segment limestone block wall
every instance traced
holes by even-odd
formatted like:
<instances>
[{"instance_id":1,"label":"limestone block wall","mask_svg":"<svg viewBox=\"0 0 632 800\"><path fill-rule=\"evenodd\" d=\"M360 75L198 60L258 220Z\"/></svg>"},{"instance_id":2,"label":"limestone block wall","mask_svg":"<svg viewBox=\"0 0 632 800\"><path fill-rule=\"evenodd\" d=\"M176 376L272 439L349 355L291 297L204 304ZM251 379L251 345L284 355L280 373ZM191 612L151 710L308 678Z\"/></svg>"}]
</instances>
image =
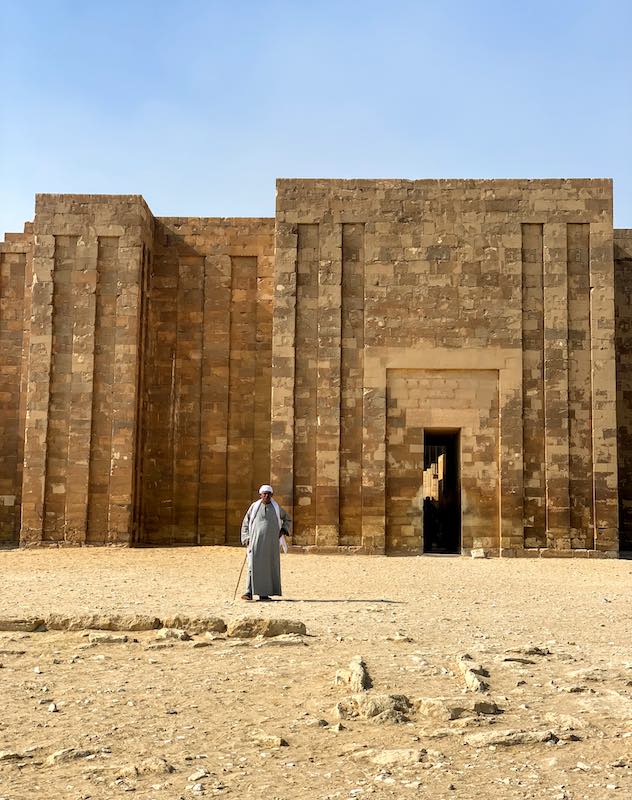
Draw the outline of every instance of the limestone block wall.
<instances>
[{"instance_id":1,"label":"limestone block wall","mask_svg":"<svg viewBox=\"0 0 632 800\"><path fill-rule=\"evenodd\" d=\"M617 495L611 182L606 180L488 181L352 181L280 180L277 185L275 308L274 312L271 470L283 501L294 510L296 544L324 549L349 546L368 552L422 549L421 532L403 534L397 527L420 512L410 481L419 464L408 456L423 446L423 430L444 427L462 430L462 487L462 550L475 547L506 555L611 555L617 552ZM417 420L401 441L389 410ZM489 400L492 380L498 388L495 405ZM407 494L397 490L397 481L408 482Z\"/></svg>"},{"instance_id":2,"label":"limestone block wall","mask_svg":"<svg viewBox=\"0 0 632 800\"><path fill-rule=\"evenodd\" d=\"M28 348L30 301L26 286L30 284L30 274L32 262L32 236L30 232L23 234L7 234L4 242L0 242L0 545L16 545L19 541L24 433L25 354Z\"/></svg>"},{"instance_id":3,"label":"limestone block wall","mask_svg":"<svg viewBox=\"0 0 632 800\"><path fill-rule=\"evenodd\" d=\"M238 543L241 521L260 484L269 481L271 352L274 238L274 222L270 219L157 218L156 223L152 267L146 289L146 332L142 346L144 368L140 393L140 430L137 497L133 541L145 544L215 544Z\"/></svg>"},{"instance_id":4,"label":"limestone block wall","mask_svg":"<svg viewBox=\"0 0 632 800\"><path fill-rule=\"evenodd\" d=\"M133 503L139 367L140 298L143 278L153 237L151 213L140 196L38 195L36 199L31 297L32 301L27 371L21 534L22 545L128 543Z\"/></svg>"},{"instance_id":5,"label":"limestone block wall","mask_svg":"<svg viewBox=\"0 0 632 800\"><path fill-rule=\"evenodd\" d=\"M619 229L614 231L616 335L617 377L617 415L619 471L620 538L621 550L632 551L632 229Z\"/></svg>"},{"instance_id":6,"label":"limestone block wall","mask_svg":"<svg viewBox=\"0 0 632 800\"><path fill-rule=\"evenodd\" d=\"M424 431L451 428L457 419L460 427L460 475L462 522L462 549L471 550L475 545L491 551L498 547L499 531L498 461L499 437L498 402L499 398L498 371L481 369L443 370L387 369L387 388L386 471L386 549L390 552L415 552L419 550L423 535L421 508L423 503L422 484Z\"/></svg>"}]
</instances>

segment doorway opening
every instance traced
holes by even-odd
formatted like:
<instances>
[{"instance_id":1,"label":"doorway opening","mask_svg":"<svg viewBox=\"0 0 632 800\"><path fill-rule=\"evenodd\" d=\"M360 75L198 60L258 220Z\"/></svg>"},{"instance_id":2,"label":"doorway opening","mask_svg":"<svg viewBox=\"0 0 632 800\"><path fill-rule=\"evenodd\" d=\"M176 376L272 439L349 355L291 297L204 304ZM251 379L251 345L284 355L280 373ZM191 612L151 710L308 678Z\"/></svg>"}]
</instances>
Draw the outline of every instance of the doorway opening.
<instances>
[{"instance_id":1,"label":"doorway opening","mask_svg":"<svg viewBox=\"0 0 632 800\"><path fill-rule=\"evenodd\" d=\"M424 429L423 492L423 553L452 554L461 553L460 467L459 463L460 441L460 431L456 429L440 430L432 430Z\"/></svg>"}]
</instances>

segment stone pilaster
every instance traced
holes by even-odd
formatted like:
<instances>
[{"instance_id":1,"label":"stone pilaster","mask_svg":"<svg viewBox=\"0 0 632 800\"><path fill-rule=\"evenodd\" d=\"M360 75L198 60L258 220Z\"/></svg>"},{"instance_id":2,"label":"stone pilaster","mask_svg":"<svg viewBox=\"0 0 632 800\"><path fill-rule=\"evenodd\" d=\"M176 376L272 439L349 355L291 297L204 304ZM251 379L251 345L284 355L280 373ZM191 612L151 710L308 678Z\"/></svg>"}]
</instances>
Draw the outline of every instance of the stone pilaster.
<instances>
[{"instance_id":1,"label":"stone pilaster","mask_svg":"<svg viewBox=\"0 0 632 800\"><path fill-rule=\"evenodd\" d=\"M544 392L545 424L546 490L546 526L547 546L559 552L570 550L569 455L568 404L568 343L566 225L555 223L544 224Z\"/></svg>"},{"instance_id":2,"label":"stone pilaster","mask_svg":"<svg viewBox=\"0 0 632 800\"><path fill-rule=\"evenodd\" d=\"M614 335L615 329L614 304L614 269L611 219L609 215L602 221L590 224L591 339L592 375L593 462L594 480L595 526L595 548L598 552L616 555L618 551L618 528L616 379Z\"/></svg>"},{"instance_id":3,"label":"stone pilaster","mask_svg":"<svg viewBox=\"0 0 632 800\"><path fill-rule=\"evenodd\" d=\"M316 463L316 545L320 547L337 547L339 535L340 424L341 291L342 269L342 228L338 224L320 223L320 253L318 273L318 367L316 392L317 396Z\"/></svg>"}]
</instances>

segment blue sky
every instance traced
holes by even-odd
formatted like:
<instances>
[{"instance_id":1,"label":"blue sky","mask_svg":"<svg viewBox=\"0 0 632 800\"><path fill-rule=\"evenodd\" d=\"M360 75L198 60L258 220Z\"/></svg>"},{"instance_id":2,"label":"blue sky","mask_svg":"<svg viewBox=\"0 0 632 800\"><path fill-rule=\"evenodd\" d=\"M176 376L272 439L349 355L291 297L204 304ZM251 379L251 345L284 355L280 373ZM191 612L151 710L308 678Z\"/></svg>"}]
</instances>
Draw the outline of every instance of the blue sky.
<instances>
[{"instance_id":1,"label":"blue sky","mask_svg":"<svg viewBox=\"0 0 632 800\"><path fill-rule=\"evenodd\" d=\"M402 0L231 0L108 0L0 0L0 232L19 229L32 215L35 192L141 193L156 215L273 216L275 177L612 177L615 182L615 225L632 228L632 2L626 0L425 2Z\"/></svg>"}]
</instances>

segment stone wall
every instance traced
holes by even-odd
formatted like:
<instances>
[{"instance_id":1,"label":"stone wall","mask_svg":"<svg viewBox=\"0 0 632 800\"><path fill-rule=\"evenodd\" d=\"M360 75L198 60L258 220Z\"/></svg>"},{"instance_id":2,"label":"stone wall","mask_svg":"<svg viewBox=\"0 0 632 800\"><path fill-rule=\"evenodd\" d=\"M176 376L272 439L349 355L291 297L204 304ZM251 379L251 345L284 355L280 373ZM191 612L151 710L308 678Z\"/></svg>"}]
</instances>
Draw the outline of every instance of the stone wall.
<instances>
[{"instance_id":1,"label":"stone wall","mask_svg":"<svg viewBox=\"0 0 632 800\"><path fill-rule=\"evenodd\" d=\"M277 183L276 286L273 343L272 477L286 503L294 508L296 544L321 548L354 547L370 553L399 548L418 553L423 546L420 529L402 536L403 518L420 513L411 474L421 477L418 464L407 456L422 449L425 426L469 430L461 439L466 463L476 465L467 477L470 498L463 503L462 546L507 555L563 555L616 554L617 515L611 182L606 180L532 181L360 181L282 180ZM416 420L417 440L393 432L394 412ZM489 375L496 375L498 406L489 406ZM396 489L399 479L409 487L404 494Z\"/></svg>"},{"instance_id":2,"label":"stone wall","mask_svg":"<svg viewBox=\"0 0 632 800\"><path fill-rule=\"evenodd\" d=\"M22 544L79 544L128 543L134 494L139 361L140 304L143 274L152 240L152 216L140 196L37 195L34 229L32 304L28 355L21 537Z\"/></svg>"},{"instance_id":3,"label":"stone wall","mask_svg":"<svg viewBox=\"0 0 632 800\"><path fill-rule=\"evenodd\" d=\"M135 542L150 544L221 544L238 542L241 519L261 483L269 481L270 403L274 225L271 219L220 219L160 218L156 220L152 268L147 287L147 328L143 351L144 374L141 392L141 435Z\"/></svg>"},{"instance_id":4,"label":"stone wall","mask_svg":"<svg viewBox=\"0 0 632 800\"><path fill-rule=\"evenodd\" d=\"M24 440L24 426L26 375L24 355L28 347L30 304L26 286L30 284L32 236L28 234L7 234L5 242L0 242L0 545L15 545L19 542Z\"/></svg>"},{"instance_id":5,"label":"stone wall","mask_svg":"<svg viewBox=\"0 0 632 800\"><path fill-rule=\"evenodd\" d=\"M49 544L213 544L238 541L240 521L259 484L269 478L271 347L274 220L155 219L140 196L38 195L32 237L14 237L0 246L0 346L3 353L1 379L0 544Z\"/></svg>"},{"instance_id":6,"label":"stone wall","mask_svg":"<svg viewBox=\"0 0 632 800\"><path fill-rule=\"evenodd\" d=\"M617 377L615 381L612 185L606 180L434 181L279 180L276 219L154 218L141 196L38 195L34 224L0 245L0 544L236 544L241 517L261 481L273 480L278 498L295 518L294 545L309 549L420 553L424 543L421 497L425 437L448 430L458 436L462 552L478 549L509 556L612 556L618 551L618 486L624 546L632 546L632 441L631 326L630 231L615 232Z\"/></svg>"},{"instance_id":7,"label":"stone wall","mask_svg":"<svg viewBox=\"0 0 632 800\"><path fill-rule=\"evenodd\" d=\"M614 232L616 329L617 378L617 418L618 434L620 530L621 550L632 551L632 229L621 229Z\"/></svg>"}]
</instances>

